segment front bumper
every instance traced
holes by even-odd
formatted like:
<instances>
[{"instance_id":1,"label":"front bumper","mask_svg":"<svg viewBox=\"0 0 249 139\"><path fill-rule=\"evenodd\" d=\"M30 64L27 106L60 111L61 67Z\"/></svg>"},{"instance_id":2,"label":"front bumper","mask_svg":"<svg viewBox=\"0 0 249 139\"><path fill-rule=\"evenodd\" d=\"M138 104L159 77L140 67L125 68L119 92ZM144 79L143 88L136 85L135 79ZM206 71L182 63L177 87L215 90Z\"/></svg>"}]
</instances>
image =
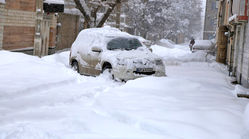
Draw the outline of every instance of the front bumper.
<instances>
[{"instance_id":1,"label":"front bumper","mask_svg":"<svg viewBox=\"0 0 249 139\"><path fill-rule=\"evenodd\" d=\"M163 66L159 68L157 67L158 68L153 68L153 71L151 72L137 72L136 68L130 69L126 69L125 67L121 67L116 69L113 69L113 74L116 79L120 80L124 80L126 81L131 80L142 77L151 76L159 77L166 76L165 71L165 70L164 66Z\"/></svg>"}]
</instances>

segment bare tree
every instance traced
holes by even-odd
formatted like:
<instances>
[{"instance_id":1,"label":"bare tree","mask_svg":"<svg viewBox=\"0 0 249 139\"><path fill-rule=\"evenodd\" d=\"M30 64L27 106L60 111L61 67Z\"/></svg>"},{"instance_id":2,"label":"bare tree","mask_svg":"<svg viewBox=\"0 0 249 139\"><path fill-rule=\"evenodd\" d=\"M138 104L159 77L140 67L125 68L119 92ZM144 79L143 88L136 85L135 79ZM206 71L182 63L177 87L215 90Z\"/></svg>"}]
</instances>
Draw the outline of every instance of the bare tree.
<instances>
[{"instance_id":1,"label":"bare tree","mask_svg":"<svg viewBox=\"0 0 249 139\"><path fill-rule=\"evenodd\" d=\"M76 4L76 8L81 12L84 17L84 28L101 27L102 27L107 19L110 15L111 13L114 9L117 4L121 3L121 0L74 0L75 4ZM99 17L97 17L98 15L97 13L101 11L102 13L103 14Z\"/></svg>"}]
</instances>

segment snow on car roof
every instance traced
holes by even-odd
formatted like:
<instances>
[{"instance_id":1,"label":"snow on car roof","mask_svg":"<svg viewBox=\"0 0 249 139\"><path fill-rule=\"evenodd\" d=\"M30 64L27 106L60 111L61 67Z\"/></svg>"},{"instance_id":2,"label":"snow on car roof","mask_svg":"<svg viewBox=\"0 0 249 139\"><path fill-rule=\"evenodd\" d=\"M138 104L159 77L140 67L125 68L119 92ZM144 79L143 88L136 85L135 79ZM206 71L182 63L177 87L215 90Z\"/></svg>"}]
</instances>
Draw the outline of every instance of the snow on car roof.
<instances>
[{"instance_id":1,"label":"snow on car roof","mask_svg":"<svg viewBox=\"0 0 249 139\"><path fill-rule=\"evenodd\" d=\"M108 26L104 26L106 27L98 28L93 28L82 30L79 35L79 37L85 37L84 34L92 34L101 35L103 37L113 37L117 36L122 37L120 36L127 37L131 37L133 36L125 32L120 31L119 29Z\"/></svg>"},{"instance_id":2,"label":"snow on car roof","mask_svg":"<svg viewBox=\"0 0 249 139\"><path fill-rule=\"evenodd\" d=\"M76 51L85 52L86 52L90 51L91 47L99 47L103 49L106 49L106 43L111 39L119 37L127 37L136 38L141 41L143 41L143 39L141 39L141 37L131 35L125 32L120 31L119 29L108 26L104 26L106 27L99 28L95 28L85 29L80 32L75 41L72 45L72 49L74 49L72 52L73 56Z\"/></svg>"}]
</instances>

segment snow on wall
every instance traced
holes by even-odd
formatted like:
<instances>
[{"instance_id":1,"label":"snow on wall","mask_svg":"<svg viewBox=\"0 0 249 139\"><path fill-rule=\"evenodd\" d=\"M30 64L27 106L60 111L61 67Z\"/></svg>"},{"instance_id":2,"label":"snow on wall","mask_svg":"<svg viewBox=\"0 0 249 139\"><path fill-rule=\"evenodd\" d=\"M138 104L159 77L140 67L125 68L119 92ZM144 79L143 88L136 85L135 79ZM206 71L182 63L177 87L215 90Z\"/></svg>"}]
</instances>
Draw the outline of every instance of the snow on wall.
<instances>
[{"instance_id":1,"label":"snow on wall","mask_svg":"<svg viewBox=\"0 0 249 139\"><path fill-rule=\"evenodd\" d=\"M44 3L53 4L64 4L64 0L45 0ZM2 0L0 0L0 1L1 1Z\"/></svg>"}]
</instances>

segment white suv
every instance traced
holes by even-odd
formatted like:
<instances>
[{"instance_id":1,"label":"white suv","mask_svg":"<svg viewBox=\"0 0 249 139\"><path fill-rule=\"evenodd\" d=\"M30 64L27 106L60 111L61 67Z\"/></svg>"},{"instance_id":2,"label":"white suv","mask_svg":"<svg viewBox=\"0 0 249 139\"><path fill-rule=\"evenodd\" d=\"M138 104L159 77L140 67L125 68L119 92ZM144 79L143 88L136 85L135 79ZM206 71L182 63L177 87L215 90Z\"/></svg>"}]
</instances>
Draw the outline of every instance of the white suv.
<instances>
[{"instance_id":1,"label":"white suv","mask_svg":"<svg viewBox=\"0 0 249 139\"><path fill-rule=\"evenodd\" d=\"M119 80L127 81L128 80L150 75L157 76L165 76L165 67L161 59L150 51L147 47L142 45L137 36L133 36L127 33L121 31L115 28L107 27L99 28L86 29L80 32L80 33L75 41L72 45L70 55L70 65L77 71L81 74L87 75L96 76L100 74L106 70L109 71L114 79Z\"/></svg>"}]
</instances>

